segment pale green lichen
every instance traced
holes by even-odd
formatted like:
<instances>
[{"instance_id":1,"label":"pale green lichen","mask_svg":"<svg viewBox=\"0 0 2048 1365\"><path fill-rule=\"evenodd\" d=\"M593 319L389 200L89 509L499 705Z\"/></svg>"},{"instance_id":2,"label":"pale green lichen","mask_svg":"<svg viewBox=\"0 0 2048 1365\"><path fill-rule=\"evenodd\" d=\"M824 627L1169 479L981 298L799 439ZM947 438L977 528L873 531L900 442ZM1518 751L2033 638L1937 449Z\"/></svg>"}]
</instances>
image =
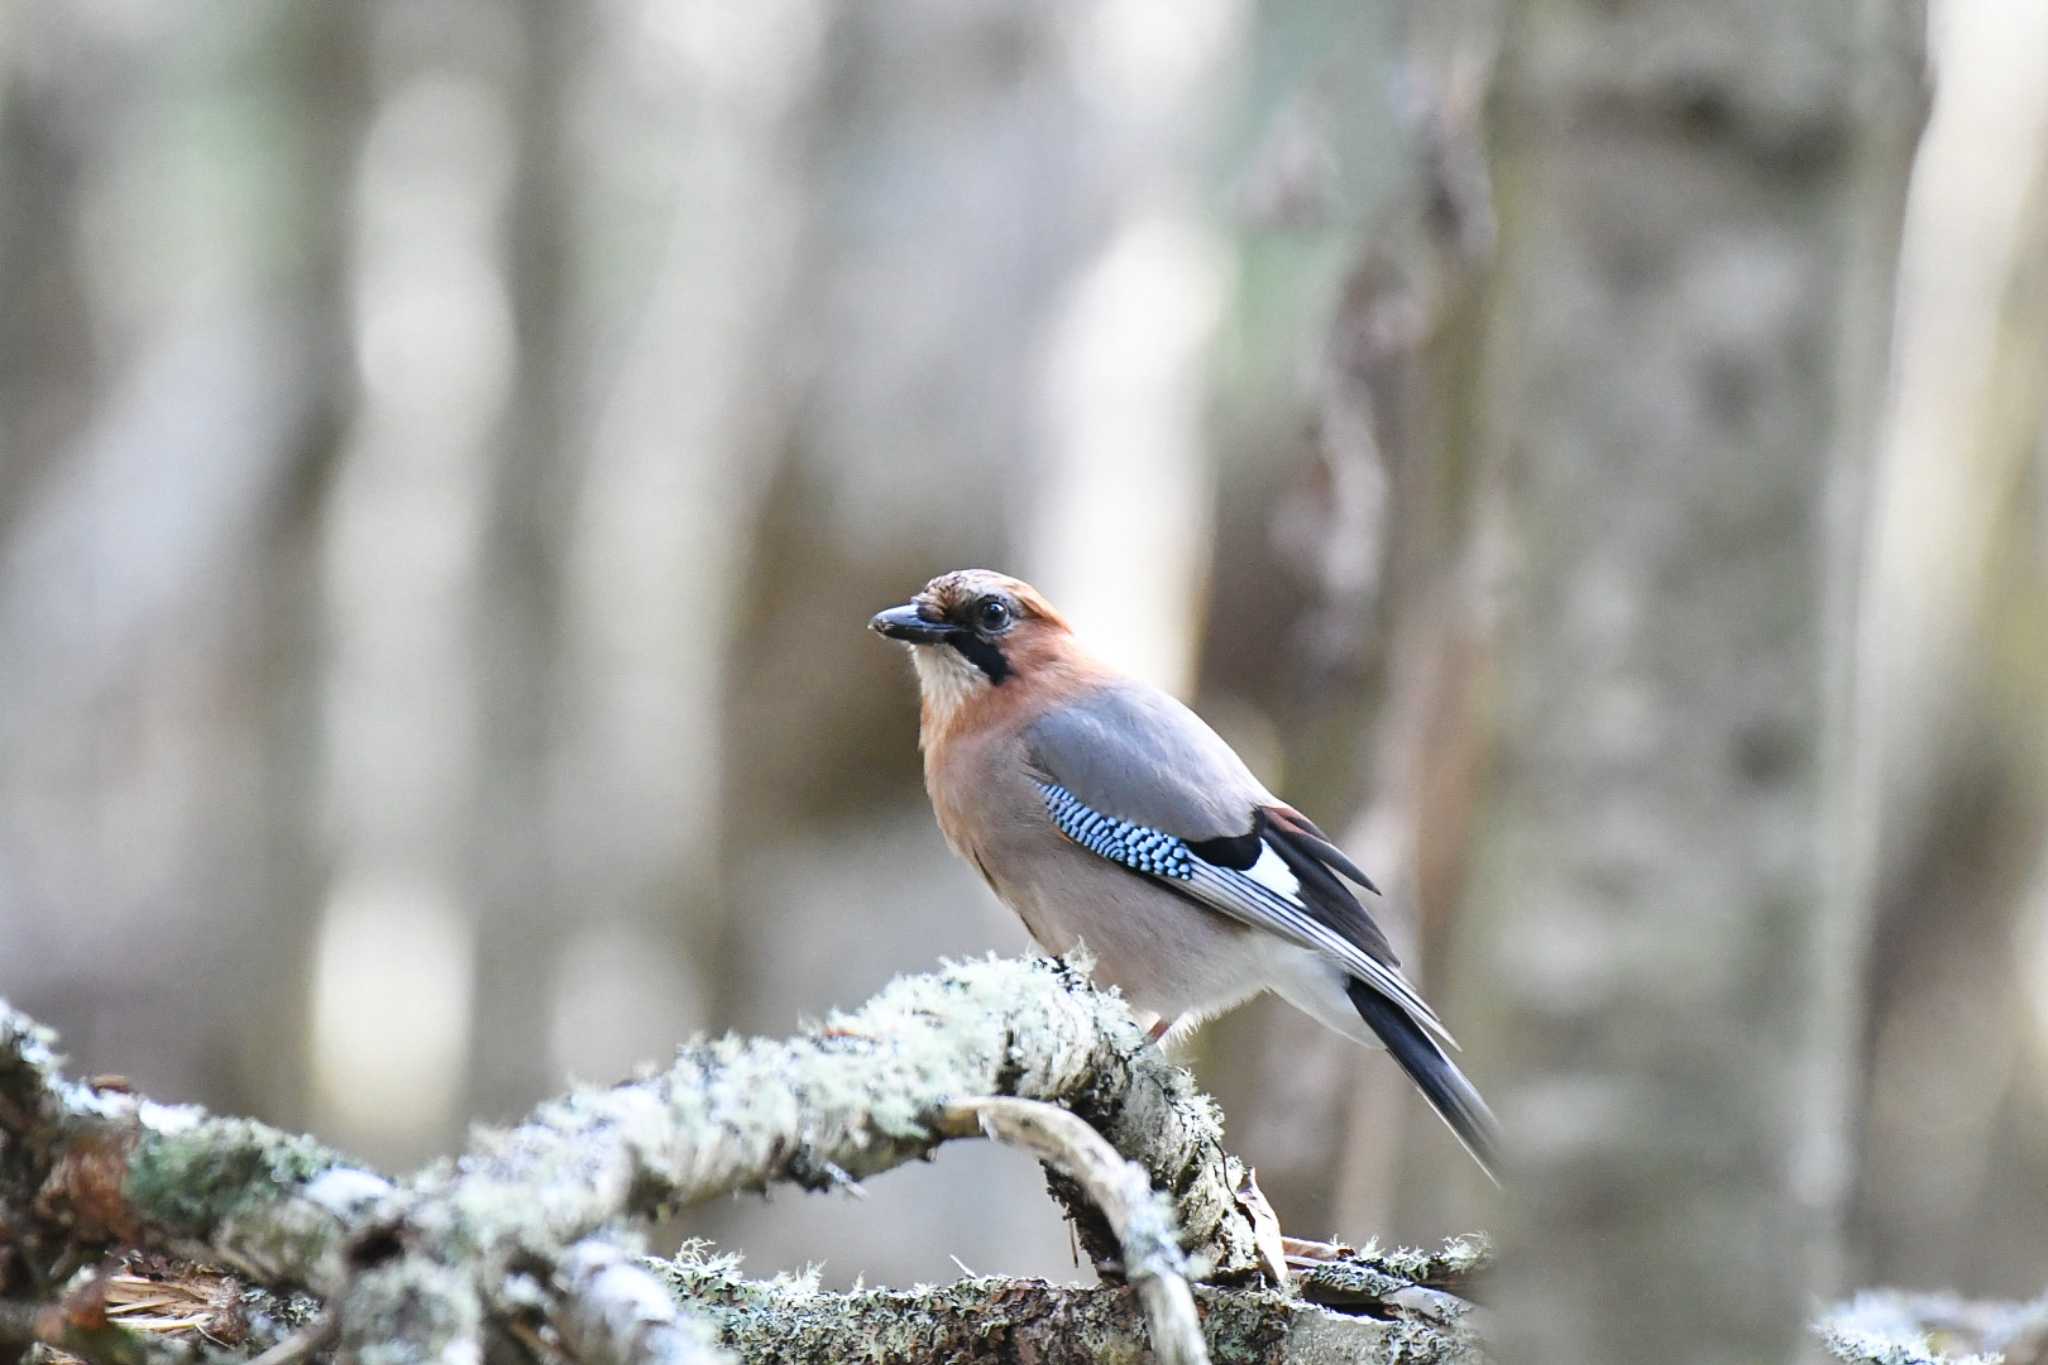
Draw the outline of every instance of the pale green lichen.
<instances>
[{"instance_id":1,"label":"pale green lichen","mask_svg":"<svg viewBox=\"0 0 2048 1365\"><path fill-rule=\"evenodd\" d=\"M342 1157L307 1137L287 1134L247 1119L213 1119L173 1134L144 1134L131 1156L124 1192L130 1203L148 1222L204 1240L221 1224L250 1205L293 1195L320 1174L345 1162Z\"/></svg>"},{"instance_id":2,"label":"pale green lichen","mask_svg":"<svg viewBox=\"0 0 2048 1365\"><path fill-rule=\"evenodd\" d=\"M392 1187L317 1142L244 1119L199 1117L162 1128L142 1127L130 1155L122 1194L138 1220L164 1233L175 1247L223 1261L264 1282L331 1291L342 1281L341 1246L362 1213Z\"/></svg>"}]
</instances>

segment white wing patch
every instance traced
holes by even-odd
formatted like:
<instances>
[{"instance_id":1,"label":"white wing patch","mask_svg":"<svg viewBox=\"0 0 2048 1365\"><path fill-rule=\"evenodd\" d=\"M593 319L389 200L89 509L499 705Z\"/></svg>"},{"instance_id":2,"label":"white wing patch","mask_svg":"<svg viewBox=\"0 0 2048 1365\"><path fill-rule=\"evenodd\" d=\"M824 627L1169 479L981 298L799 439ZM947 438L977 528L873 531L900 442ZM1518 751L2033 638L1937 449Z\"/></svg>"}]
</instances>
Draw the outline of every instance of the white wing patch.
<instances>
[{"instance_id":1,"label":"white wing patch","mask_svg":"<svg viewBox=\"0 0 2048 1365\"><path fill-rule=\"evenodd\" d=\"M1399 972L1378 961L1313 916L1298 901L1281 896L1243 872L1222 868L1195 858L1188 886L1200 900L1251 923L1274 931L1293 942L1322 951L1349 971L1401 1006L1420 1026L1454 1049L1457 1044L1428 1005Z\"/></svg>"},{"instance_id":2,"label":"white wing patch","mask_svg":"<svg viewBox=\"0 0 2048 1365\"><path fill-rule=\"evenodd\" d=\"M1262 842L1260 855L1256 862L1243 874L1284 898L1300 904L1300 885L1298 879L1272 846Z\"/></svg>"}]
</instances>

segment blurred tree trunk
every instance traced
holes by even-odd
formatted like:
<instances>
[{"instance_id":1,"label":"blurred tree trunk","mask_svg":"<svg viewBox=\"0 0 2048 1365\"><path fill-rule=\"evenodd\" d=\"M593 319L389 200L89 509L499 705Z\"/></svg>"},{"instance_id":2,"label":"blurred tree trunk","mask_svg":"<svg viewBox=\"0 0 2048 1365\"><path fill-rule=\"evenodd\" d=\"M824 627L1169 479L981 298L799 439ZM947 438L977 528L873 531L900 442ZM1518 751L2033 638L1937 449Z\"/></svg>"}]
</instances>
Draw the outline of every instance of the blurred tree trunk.
<instances>
[{"instance_id":1,"label":"blurred tree trunk","mask_svg":"<svg viewBox=\"0 0 2048 1365\"><path fill-rule=\"evenodd\" d=\"M314 955L311 1038L316 1122L345 1142L388 1159L418 1159L443 1147L464 1119L464 1080L473 1062L478 943L492 935L492 906L476 865L488 855L475 794L507 783L490 728L503 699L489 682L508 594L491 575L497 521L489 515L504 436L520 415L514 390L521 371L509 239L518 161L522 63L528 55L517 17L469 0L363 6L364 118L352 166L346 260L350 337L357 380L320 526L322 801L329 873Z\"/></svg>"},{"instance_id":2,"label":"blurred tree trunk","mask_svg":"<svg viewBox=\"0 0 2048 1365\"><path fill-rule=\"evenodd\" d=\"M1668 1L1619 9L1585 2L1511 6L1492 121L1499 237L1475 388L1484 529L1507 570L1485 703L1490 765L1457 933L1460 987L1450 1003L1481 1084L1500 1106L1515 1158L1504 1208L1503 1359L1584 1362L1785 1360L1797 1356L1814 1295L1829 1289L1843 1194L1856 990L1866 931L1844 836L1850 595L1884 369L1898 223L1922 103L1919 8L1810 0L1729 11Z\"/></svg>"},{"instance_id":3,"label":"blurred tree trunk","mask_svg":"<svg viewBox=\"0 0 2048 1365\"><path fill-rule=\"evenodd\" d=\"M563 935L562 897L549 849L550 778L560 610L559 450L567 413L574 410L562 378L567 310L566 227L576 188L564 129L565 87L582 30L576 10L541 3L518 6L521 58L502 78L507 88L513 169L504 232L516 373L496 459L480 491L483 525L475 647L480 655L477 707L483 734L474 797L477 812L469 852L479 920L473 1026L478 1041L467 1083L467 1111L494 1118L515 1112L560 1077L549 1050L549 1012L535 1003L549 999Z\"/></svg>"},{"instance_id":4,"label":"blurred tree trunk","mask_svg":"<svg viewBox=\"0 0 2048 1365\"><path fill-rule=\"evenodd\" d=\"M611 1075L717 1019L730 917L747 906L725 884L723 786L728 765L746 761L721 713L727 660L755 605L746 580L751 539L787 443L794 390L785 351L808 234L809 146L827 15L809 0L734 7L608 7L593 15L566 94L567 146L598 149L577 168L569 228L569 335L616 337L575 374L563 431L559 684L555 699L549 849L560 895L580 908L576 925L549 925L563 952L546 966L548 1067L578 1075ZM526 1100L546 1089L542 1073L528 1071Z\"/></svg>"},{"instance_id":5,"label":"blurred tree trunk","mask_svg":"<svg viewBox=\"0 0 2048 1365\"><path fill-rule=\"evenodd\" d=\"M0 685L0 960L10 995L62 1005L90 1023L74 1036L83 1054L104 1047L172 1094L206 1093L286 1109L305 1067L297 1049L304 926L276 908L304 902L311 884L307 719L312 570L301 537L330 458L342 382L337 300L341 143L351 136L355 54L349 17L263 3L228 11L138 11L133 26L67 6L24 10L0 43L1 255L6 283L0 349L0 653L10 661Z\"/></svg>"},{"instance_id":6,"label":"blurred tree trunk","mask_svg":"<svg viewBox=\"0 0 2048 1365\"><path fill-rule=\"evenodd\" d=\"M1408 12L1406 113L1412 122L1412 176L1400 230L1375 236L1346 282L1330 342L1333 393L1324 419L1335 439L1346 435L1376 462L1384 485L1381 584L1369 623L1379 679L1363 770L1371 776L1371 798L1348 831L1349 843L1385 859L1387 896L1406 923L1407 971L1425 984L1436 978L1457 901L1480 752L1470 706L1480 664L1477 542L1472 532L1473 458L1461 385L1470 370L1494 229L1479 129L1496 17L1488 4L1417 5ZM1371 1085L1354 1088L1345 1124L1335 1225L1384 1227L1429 1237L1484 1181L1399 1071L1376 1058L1367 1061ZM1491 1225L1491 1210L1481 1210L1464 1225Z\"/></svg>"},{"instance_id":7,"label":"blurred tree trunk","mask_svg":"<svg viewBox=\"0 0 2048 1365\"><path fill-rule=\"evenodd\" d=\"M306 419L290 440L288 476L257 547L260 569L247 575L259 605L254 610L259 704L247 709L260 727L259 750L266 756L259 795L260 892L236 931L249 948L248 988L229 994L236 1060L251 1107L296 1126L310 1122L311 1087L307 1063L309 1013L306 984L325 869L322 848L317 735L320 717L321 575L318 532L355 386L346 305L348 215L367 73L365 17L356 6L307 8L294 13L277 48L278 86L289 98L281 118L298 150L292 181L304 204L288 291L303 331L309 390Z\"/></svg>"},{"instance_id":8,"label":"blurred tree trunk","mask_svg":"<svg viewBox=\"0 0 2048 1365\"><path fill-rule=\"evenodd\" d=\"M1275 789L1340 833L1380 778L1370 737L1386 691L1388 576L1397 517L1382 403L1419 343L1410 286L1434 264L1432 241L1419 227L1414 127L1396 115L1403 35L1391 9L1283 1L1257 11L1231 165L1239 268L1217 372L1213 443L1221 450L1211 599L1199 703ZM1276 999L1266 997L1207 1026L1200 1037L1205 1082L1217 1090L1284 1226L1301 1235L1335 1234L1341 1213L1365 1213L1386 1233L1403 1083L1398 1071ZM1352 849L1390 894L1375 910L1412 968L1413 900L1404 847L1375 833Z\"/></svg>"},{"instance_id":9,"label":"blurred tree trunk","mask_svg":"<svg viewBox=\"0 0 2048 1365\"><path fill-rule=\"evenodd\" d=\"M1858 1280L2020 1294L2038 1292L2048 1205L2048 1116L2040 1108L2048 1032L2028 997L2047 923L2048 864L2039 831L2048 807L2048 524L2048 288L2048 11L2036 6L1951 6L1937 32L1939 68L1970 74L1939 89L1909 209L1901 270L1897 377L1874 510L1857 745L1870 759L1867 881L1879 915L1867 1046L1870 1083L1855 1224L1866 1260Z\"/></svg>"},{"instance_id":10,"label":"blurred tree trunk","mask_svg":"<svg viewBox=\"0 0 2048 1365\"><path fill-rule=\"evenodd\" d=\"M1492 31L1488 4L1346 8L1287 4L1262 9L1248 100L1252 143L1238 189L1244 278L1237 319L1245 343L1225 367L1220 427L1231 488L1219 513L1223 543L1204 699L1227 728L1249 698L1281 720L1270 780L1340 835L1387 893L1371 907L1395 940L1409 975L1426 984L1445 928L1471 795L1464 715L1473 657L1461 392L1491 229L1478 124ZM1446 1185L1480 1177L1433 1158L1465 1159L1398 1070L1273 1000L1209 1026L1214 1077L1283 1223L1302 1233L1369 1227L1384 1235L1426 1240L1445 1231ZM1416 1153L1442 1181L1404 1181L1403 1166ZM1261 734L1233 736L1255 755Z\"/></svg>"}]
</instances>

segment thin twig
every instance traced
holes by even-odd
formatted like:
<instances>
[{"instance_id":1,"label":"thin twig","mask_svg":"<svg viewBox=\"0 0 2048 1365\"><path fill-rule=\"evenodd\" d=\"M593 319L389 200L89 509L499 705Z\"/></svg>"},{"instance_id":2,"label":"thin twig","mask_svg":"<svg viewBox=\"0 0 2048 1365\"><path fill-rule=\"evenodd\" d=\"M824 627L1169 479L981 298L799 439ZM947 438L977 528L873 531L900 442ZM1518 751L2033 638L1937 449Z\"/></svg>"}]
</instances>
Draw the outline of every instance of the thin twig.
<instances>
[{"instance_id":1,"label":"thin twig","mask_svg":"<svg viewBox=\"0 0 2048 1365\"><path fill-rule=\"evenodd\" d=\"M952 1102L943 1109L940 1130L955 1134L977 1128L992 1139L1023 1148L1081 1186L1109 1222L1121 1245L1124 1278L1135 1287L1145 1308L1154 1354L1163 1365L1206 1365L1209 1359L1169 1201L1154 1189L1142 1166L1123 1158L1096 1130L1072 1113L1049 1103L1004 1097L983 1097Z\"/></svg>"}]
</instances>

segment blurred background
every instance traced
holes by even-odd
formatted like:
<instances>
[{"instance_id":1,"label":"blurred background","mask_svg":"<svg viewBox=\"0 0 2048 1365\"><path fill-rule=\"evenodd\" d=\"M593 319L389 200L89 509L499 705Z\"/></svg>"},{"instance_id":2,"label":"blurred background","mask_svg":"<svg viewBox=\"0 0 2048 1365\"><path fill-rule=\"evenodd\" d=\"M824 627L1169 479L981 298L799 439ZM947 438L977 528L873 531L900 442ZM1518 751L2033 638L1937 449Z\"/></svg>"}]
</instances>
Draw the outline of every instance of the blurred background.
<instances>
[{"instance_id":1,"label":"blurred background","mask_svg":"<svg viewBox=\"0 0 2048 1365\"><path fill-rule=\"evenodd\" d=\"M2023 3L1898 8L1789 5L1755 63L1733 39L1643 78L1678 82L1670 145L1762 148L1753 180L1668 178L1545 107L1578 66L1517 6L1231 0L541 3L32 0L0 15L0 993L58 1028L78 1070L123 1072L143 1091L305 1128L377 1164L404 1169L578 1079L616 1080L698 1030L786 1031L944 956L1024 949L1024 933L942 846L920 788L911 672L863 623L943 569L983 564L1036 581L1110 658L1190 699L1281 792L1343 838L1388 891L1382 915L1540 1165L1582 1137L1652 1142L1668 1112L1546 1067L1615 1051L1643 1001L1738 1016L1706 1060L1844 1120L1853 1162L1756 1152L1844 1227L1837 1278L2037 1293L2048 1262L2048 22ZM1414 1240L1535 1216L1498 1203L1389 1065L1262 1001L1209 1028L1196 1063L1291 1232ZM827 1284L1081 1272L1029 1160L964 1143L849 1198L752 1196L687 1220L763 1272L823 1260ZM1699 778L1687 820L1655 800L1581 801L1546 753L1602 753L1604 793L1662 781L1730 734L1740 786ZM1800 91L1857 91L1839 128L1790 95L1716 103L1716 70L1748 64ZM1706 400L1684 419L1627 372L1697 345ZM1762 693L1769 724L1687 709L1694 686ZM1613 581L1589 597L1550 571L1591 557ZM1619 357L1605 381L1546 372L1606 348ZM1702 918L1723 935L1704 959L1669 950ZM1585 1217L1596 1229L1639 1194L1607 1186ZM1662 312L1632 332L1614 300L1655 296ZM1582 300L1545 282L1606 280Z\"/></svg>"}]
</instances>

